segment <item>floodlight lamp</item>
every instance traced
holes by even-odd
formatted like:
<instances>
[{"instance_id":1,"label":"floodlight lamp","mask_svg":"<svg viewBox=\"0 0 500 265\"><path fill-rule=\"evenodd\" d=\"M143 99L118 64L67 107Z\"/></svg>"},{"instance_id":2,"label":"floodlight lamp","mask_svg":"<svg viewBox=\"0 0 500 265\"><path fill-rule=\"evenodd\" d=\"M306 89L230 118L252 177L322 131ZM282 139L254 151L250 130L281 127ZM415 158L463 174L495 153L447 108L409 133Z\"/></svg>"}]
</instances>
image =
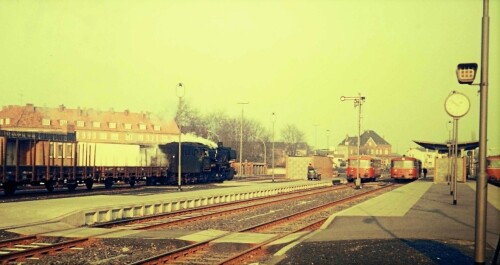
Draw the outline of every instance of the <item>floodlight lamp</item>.
<instances>
[{"instance_id":1,"label":"floodlight lamp","mask_svg":"<svg viewBox=\"0 0 500 265\"><path fill-rule=\"evenodd\" d=\"M345 99L345 96L341 96L340 99L341 101L345 101L346 97Z\"/></svg>"},{"instance_id":2,"label":"floodlight lamp","mask_svg":"<svg viewBox=\"0 0 500 265\"><path fill-rule=\"evenodd\" d=\"M182 83L178 83L176 87L176 91L177 97L181 98L184 97L185 93L185 88Z\"/></svg>"},{"instance_id":3,"label":"floodlight lamp","mask_svg":"<svg viewBox=\"0 0 500 265\"><path fill-rule=\"evenodd\" d=\"M472 84L474 81L478 66L477 63L460 63L462 64L458 64L456 72L457 78L459 83L462 84Z\"/></svg>"}]
</instances>

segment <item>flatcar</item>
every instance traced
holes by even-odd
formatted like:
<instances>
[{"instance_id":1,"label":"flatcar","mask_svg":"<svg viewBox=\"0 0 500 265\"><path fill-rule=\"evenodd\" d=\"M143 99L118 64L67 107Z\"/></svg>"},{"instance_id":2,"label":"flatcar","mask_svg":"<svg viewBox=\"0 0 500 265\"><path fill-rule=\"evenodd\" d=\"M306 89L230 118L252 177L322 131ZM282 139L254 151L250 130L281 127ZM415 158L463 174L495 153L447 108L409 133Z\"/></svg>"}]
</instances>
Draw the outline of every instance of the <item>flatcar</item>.
<instances>
[{"instance_id":1,"label":"flatcar","mask_svg":"<svg viewBox=\"0 0 500 265\"><path fill-rule=\"evenodd\" d=\"M181 182L185 184L194 183L199 183L222 182L226 180L232 180L237 171L230 165L236 158L236 152L230 148L224 147L220 141L216 148L201 143L191 142L181 142ZM166 184L173 184L177 183L178 179L179 168L178 164L179 142L173 142L159 146L160 150L165 154L168 162L168 167L166 179Z\"/></svg>"},{"instance_id":2,"label":"flatcar","mask_svg":"<svg viewBox=\"0 0 500 265\"><path fill-rule=\"evenodd\" d=\"M497 156L488 156L487 158L486 173L488 177L488 182L492 183L497 185L500 184L500 155L495 155Z\"/></svg>"},{"instance_id":3,"label":"flatcar","mask_svg":"<svg viewBox=\"0 0 500 265\"><path fill-rule=\"evenodd\" d=\"M362 181L374 181L381 176L381 159L373 156L361 155L359 158L359 174ZM358 174L358 156L350 156L347 161L346 175L348 182L353 182L357 178Z\"/></svg>"},{"instance_id":4,"label":"flatcar","mask_svg":"<svg viewBox=\"0 0 500 265\"><path fill-rule=\"evenodd\" d=\"M415 180L419 178L422 166L422 161L416 158L412 157L401 156L403 157L398 157L391 159L390 172L391 178L398 182L402 180Z\"/></svg>"}]
</instances>

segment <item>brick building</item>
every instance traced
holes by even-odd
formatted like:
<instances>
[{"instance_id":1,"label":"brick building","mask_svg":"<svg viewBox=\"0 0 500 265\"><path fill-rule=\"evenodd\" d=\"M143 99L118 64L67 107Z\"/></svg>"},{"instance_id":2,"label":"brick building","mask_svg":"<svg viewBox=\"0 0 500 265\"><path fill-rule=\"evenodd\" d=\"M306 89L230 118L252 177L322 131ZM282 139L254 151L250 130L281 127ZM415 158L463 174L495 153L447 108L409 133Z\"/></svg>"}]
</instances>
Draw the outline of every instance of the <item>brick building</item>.
<instances>
[{"instance_id":1,"label":"brick building","mask_svg":"<svg viewBox=\"0 0 500 265\"><path fill-rule=\"evenodd\" d=\"M374 131L368 130L362 133L360 137L360 155L370 155L378 157L382 159L382 166L386 166L390 164L390 159L395 156L392 153L392 145ZM358 142L358 137L356 136L351 137L347 135L338 145L337 149L337 153L343 155L345 160L350 156L357 154Z\"/></svg>"},{"instance_id":2,"label":"brick building","mask_svg":"<svg viewBox=\"0 0 500 265\"><path fill-rule=\"evenodd\" d=\"M16 143L5 136L1 137L3 163L14 164L17 158L21 164L27 164L31 161L35 161L35 165L42 164L48 159L52 159L51 164L55 165L59 164L70 165L77 159L77 165L134 166L164 164L156 144L176 141L180 130L174 120L165 121L149 113L134 113L127 110L119 112L113 110L105 111L78 108L74 109L66 108L63 104L56 108L38 107L31 104L23 106L10 105L3 107L0 111L0 131L33 132L58 135L70 134L75 133L76 141L32 141L23 141ZM16 144L20 144L19 148L21 155L12 156ZM34 155L34 150L38 150Z\"/></svg>"}]
</instances>

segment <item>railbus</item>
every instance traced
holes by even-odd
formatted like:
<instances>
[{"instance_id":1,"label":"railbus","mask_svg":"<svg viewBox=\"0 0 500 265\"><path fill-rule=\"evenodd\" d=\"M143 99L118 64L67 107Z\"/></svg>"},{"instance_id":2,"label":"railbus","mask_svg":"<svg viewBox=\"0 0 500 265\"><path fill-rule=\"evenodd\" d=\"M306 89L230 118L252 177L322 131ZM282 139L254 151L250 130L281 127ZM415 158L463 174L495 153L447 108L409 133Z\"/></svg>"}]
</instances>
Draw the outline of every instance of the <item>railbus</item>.
<instances>
[{"instance_id":1,"label":"railbus","mask_svg":"<svg viewBox=\"0 0 500 265\"><path fill-rule=\"evenodd\" d=\"M391 177L397 182L404 180L415 180L419 178L422 167L422 161L416 158L412 157L401 156L403 157L396 157L391 159L390 169L390 173Z\"/></svg>"},{"instance_id":2,"label":"railbus","mask_svg":"<svg viewBox=\"0 0 500 265\"><path fill-rule=\"evenodd\" d=\"M488 182L492 183L493 184L500 184L500 155L497 155L493 156L488 156L487 158L486 173L488 177Z\"/></svg>"},{"instance_id":3,"label":"railbus","mask_svg":"<svg viewBox=\"0 0 500 265\"><path fill-rule=\"evenodd\" d=\"M362 181L374 181L381 176L381 159L373 156L361 155L359 158L359 174ZM358 174L358 156L350 156L347 161L346 176L348 181L353 182L357 178Z\"/></svg>"}]
</instances>

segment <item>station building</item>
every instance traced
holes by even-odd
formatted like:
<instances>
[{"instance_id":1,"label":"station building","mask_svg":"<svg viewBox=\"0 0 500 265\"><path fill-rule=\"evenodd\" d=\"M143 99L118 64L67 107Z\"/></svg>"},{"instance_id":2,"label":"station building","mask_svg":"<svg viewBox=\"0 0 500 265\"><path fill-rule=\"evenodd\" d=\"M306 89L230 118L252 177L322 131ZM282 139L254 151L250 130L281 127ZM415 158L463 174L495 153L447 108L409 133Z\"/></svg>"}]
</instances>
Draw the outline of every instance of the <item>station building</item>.
<instances>
[{"instance_id":1,"label":"station building","mask_svg":"<svg viewBox=\"0 0 500 265\"><path fill-rule=\"evenodd\" d=\"M392 153L392 145L388 142L382 137L373 130L365 130L360 136L360 155L370 155L375 156L381 158L382 166L387 167L390 163L391 158L392 158L396 155ZM344 160L347 160L349 156L357 155L358 145L358 136L351 136L346 135L345 139L340 142L337 147L337 154L343 156Z\"/></svg>"},{"instance_id":2,"label":"station building","mask_svg":"<svg viewBox=\"0 0 500 265\"><path fill-rule=\"evenodd\" d=\"M123 111L86 109L81 108L71 109L61 105L57 108L37 107L30 103L24 106L14 105L4 106L0 111L0 156L2 165L30 164L39 165L49 164L54 165L103 166L160 166L165 165L166 161L157 147L158 144L176 141L180 131L174 120L165 121L160 118L145 112L135 113L128 110Z\"/></svg>"}]
</instances>

